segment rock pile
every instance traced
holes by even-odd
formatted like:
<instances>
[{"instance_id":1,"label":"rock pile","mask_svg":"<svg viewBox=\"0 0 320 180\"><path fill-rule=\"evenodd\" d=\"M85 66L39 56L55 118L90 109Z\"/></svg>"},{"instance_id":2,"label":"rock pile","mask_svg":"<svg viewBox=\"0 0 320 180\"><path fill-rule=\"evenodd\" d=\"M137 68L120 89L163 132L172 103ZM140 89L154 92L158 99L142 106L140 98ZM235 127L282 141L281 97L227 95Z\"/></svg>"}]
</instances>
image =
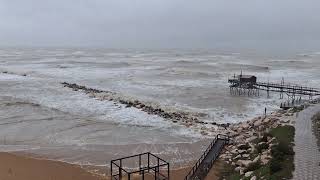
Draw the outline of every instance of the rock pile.
<instances>
[{"instance_id":1,"label":"rock pile","mask_svg":"<svg viewBox=\"0 0 320 180\"><path fill-rule=\"evenodd\" d=\"M74 91L81 91L87 94L89 94L90 97L99 99L100 100L106 100L115 102L121 104L125 105L127 107L133 107L141 110L142 111L146 112L149 114L157 115L165 119L170 119L173 123L182 122L183 125L190 126L194 124L192 123L207 124L207 122L200 121L200 120L191 113L178 111L167 111L164 109L160 107L154 107L154 106L138 100L131 99L114 92L102 90L99 90L80 85L73 83L62 82L64 83L60 83L65 87L71 88Z\"/></svg>"},{"instance_id":2,"label":"rock pile","mask_svg":"<svg viewBox=\"0 0 320 180\"><path fill-rule=\"evenodd\" d=\"M224 152L220 155L220 159L231 165L237 173L238 171L241 176L243 176L247 179L255 179L258 177L253 176L254 166L262 166L268 164L272 158L271 153L271 148L276 145L275 138L267 135L270 129L285 125L291 125L295 122L293 117L296 112L300 111L309 106L309 104L306 104L302 107L297 108L293 108L286 110L279 110L264 118L260 117L255 118L249 121L239 123L235 124L231 124L227 129L227 134L232 137L233 143L227 146ZM310 104L315 102L311 101Z\"/></svg>"},{"instance_id":3,"label":"rock pile","mask_svg":"<svg viewBox=\"0 0 320 180\"><path fill-rule=\"evenodd\" d=\"M27 74L23 73L24 74L11 72L6 71L2 71L3 74L8 74L20 76L27 76Z\"/></svg>"}]
</instances>

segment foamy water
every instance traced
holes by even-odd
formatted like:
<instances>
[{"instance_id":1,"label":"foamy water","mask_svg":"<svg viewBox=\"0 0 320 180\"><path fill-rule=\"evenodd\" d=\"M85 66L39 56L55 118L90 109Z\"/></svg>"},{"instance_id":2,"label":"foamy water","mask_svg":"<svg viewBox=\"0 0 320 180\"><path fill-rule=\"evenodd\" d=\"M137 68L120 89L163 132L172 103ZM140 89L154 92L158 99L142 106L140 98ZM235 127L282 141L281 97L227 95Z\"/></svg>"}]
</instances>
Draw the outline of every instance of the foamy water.
<instances>
[{"instance_id":1,"label":"foamy water","mask_svg":"<svg viewBox=\"0 0 320 180\"><path fill-rule=\"evenodd\" d=\"M74 163L103 165L107 161L113 158L147 151L151 151L159 154L179 165L196 159L204 149L208 139L204 137L196 130L175 124L155 115L151 115L134 108L130 108L111 102L94 99L83 93L64 88L60 83L65 81L103 90L107 90L120 93L126 96L156 104L171 109L205 114L201 117L203 121L223 123L244 121L263 113L265 107L270 111L277 109L281 101L278 94L274 94L268 99L263 93L261 97L240 97L230 95L227 82L228 77L243 70L245 74L255 74L260 81L280 82L282 77L289 82L315 87L319 87L320 77L320 55L316 53L305 55L293 55L289 58L275 58L243 55L238 53L223 54L207 51L195 51L169 50L157 51L65 49L1 49L0 54L0 71L5 73L0 74L0 151L21 151L32 153L36 156L62 160Z\"/></svg>"}]
</instances>

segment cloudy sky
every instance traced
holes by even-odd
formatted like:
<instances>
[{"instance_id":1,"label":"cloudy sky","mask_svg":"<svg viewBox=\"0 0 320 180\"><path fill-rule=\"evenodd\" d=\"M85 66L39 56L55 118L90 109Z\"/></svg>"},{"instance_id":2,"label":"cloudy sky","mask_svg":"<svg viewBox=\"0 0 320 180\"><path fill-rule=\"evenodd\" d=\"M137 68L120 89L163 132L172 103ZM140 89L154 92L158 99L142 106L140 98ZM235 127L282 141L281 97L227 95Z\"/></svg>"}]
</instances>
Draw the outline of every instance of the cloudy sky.
<instances>
[{"instance_id":1,"label":"cloudy sky","mask_svg":"<svg viewBox=\"0 0 320 180\"><path fill-rule=\"evenodd\" d=\"M0 0L0 45L7 46L97 46L119 48L200 48L223 47L280 47L284 46L295 48L320 48L320 0L314 0Z\"/></svg>"}]
</instances>

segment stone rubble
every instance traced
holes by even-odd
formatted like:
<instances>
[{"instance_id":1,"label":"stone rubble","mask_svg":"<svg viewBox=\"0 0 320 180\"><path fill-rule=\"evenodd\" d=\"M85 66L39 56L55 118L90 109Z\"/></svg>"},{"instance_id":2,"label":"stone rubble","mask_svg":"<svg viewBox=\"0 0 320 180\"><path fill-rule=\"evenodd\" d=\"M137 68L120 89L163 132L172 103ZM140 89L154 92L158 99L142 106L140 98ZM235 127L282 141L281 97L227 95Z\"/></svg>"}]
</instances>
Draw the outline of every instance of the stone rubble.
<instances>
[{"instance_id":1,"label":"stone rubble","mask_svg":"<svg viewBox=\"0 0 320 180\"><path fill-rule=\"evenodd\" d=\"M127 97L119 93L109 91L105 90L100 90L88 87L74 83L62 82L61 84L65 87L72 89L74 91L79 91L87 94L90 98L94 98L103 101L111 101L117 104L125 105L126 108L136 108L147 113L152 115L156 115L172 122L173 123L179 123L179 124L198 131L204 136L210 136L213 134L223 134L221 133L235 135L238 133L233 131L227 133L230 128L230 123L220 124L213 122L207 122L200 120L200 118L207 115L202 113L186 112L178 110L163 108L158 105L138 100L131 97ZM250 127L245 125L247 129Z\"/></svg>"},{"instance_id":2,"label":"stone rubble","mask_svg":"<svg viewBox=\"0 0 320 180\"><path fill-rule=\"evenodd\" d=\"M275 145L274 142L275 138L267 137L266 142L254 143L254 140L258 138L262 138L265 133L269 132L270 129L285 125L291 125L295 123L293 117L298 110L302 110L306 108L312 104L320 103L320 99L312 101L308 104L301 105L295 109L293 108L286 110L280 110L276 111L265 117L260 117L254 118L250 121L233 124L229 125L229 132L226 133L233 139L231 144L226 146L226 150L222 152L221 156L219 158L229 164L231 164L235 171L243 175L247 178L251 177L249 180L255 180L258 178L256 176L250 177L252 176L252 172L247 170L249 166L255 163L260 163L265 166L271 159L271 148ZM250 156L256 151L255 146L268 147L267 149L262 149L258 156L254 157ZM232 162L230 163L230 154Z\"/></svg>"}]
</instances>

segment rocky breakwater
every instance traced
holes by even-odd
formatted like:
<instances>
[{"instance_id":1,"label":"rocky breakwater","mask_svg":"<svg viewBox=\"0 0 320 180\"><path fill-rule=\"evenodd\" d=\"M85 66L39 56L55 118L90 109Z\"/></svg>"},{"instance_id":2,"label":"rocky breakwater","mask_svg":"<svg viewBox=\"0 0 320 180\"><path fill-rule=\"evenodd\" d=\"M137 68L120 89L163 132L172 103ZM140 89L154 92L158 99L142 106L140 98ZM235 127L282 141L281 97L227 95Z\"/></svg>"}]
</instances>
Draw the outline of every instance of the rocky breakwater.
<instances>
[{"instance_id":1,"label":"rocky breakwater","mask_svg":"<svg viewBox=\"0 0 320 180\"><path fill-rule=\"evenodd\" d=\"M14 75L21 76L27 76L27 74L25 73L19 73L4 71L1 72L4 74Z\"/></svg>"},{"instance_id":2,"label":"rocky breakwater","mask_svg":"<svg viewBox=\"0 0 320 180\"><path fill-rule=\"evenodd\" d=\"M65 87L71 88L74 91L80 91L84 93L89 95L89 97L98 99L99 100L111 101L120 104L124 105L128 108L132 107L148 113L149 114L156 115L168 120L172 121L174 123L179 123L187 127L195 126L196 124L205 125L209 123L199 120L199 114L190 112L185 112L177 110L163 108L158 105L138 100L131 97L127 97L119 93L104 90L100 90L91 88L73 83L62 82L64 83L60 83ZM211 123L214 124L216 123ZM223 126L225 125L220 125Z\"/></svg>"}]
</instances>

